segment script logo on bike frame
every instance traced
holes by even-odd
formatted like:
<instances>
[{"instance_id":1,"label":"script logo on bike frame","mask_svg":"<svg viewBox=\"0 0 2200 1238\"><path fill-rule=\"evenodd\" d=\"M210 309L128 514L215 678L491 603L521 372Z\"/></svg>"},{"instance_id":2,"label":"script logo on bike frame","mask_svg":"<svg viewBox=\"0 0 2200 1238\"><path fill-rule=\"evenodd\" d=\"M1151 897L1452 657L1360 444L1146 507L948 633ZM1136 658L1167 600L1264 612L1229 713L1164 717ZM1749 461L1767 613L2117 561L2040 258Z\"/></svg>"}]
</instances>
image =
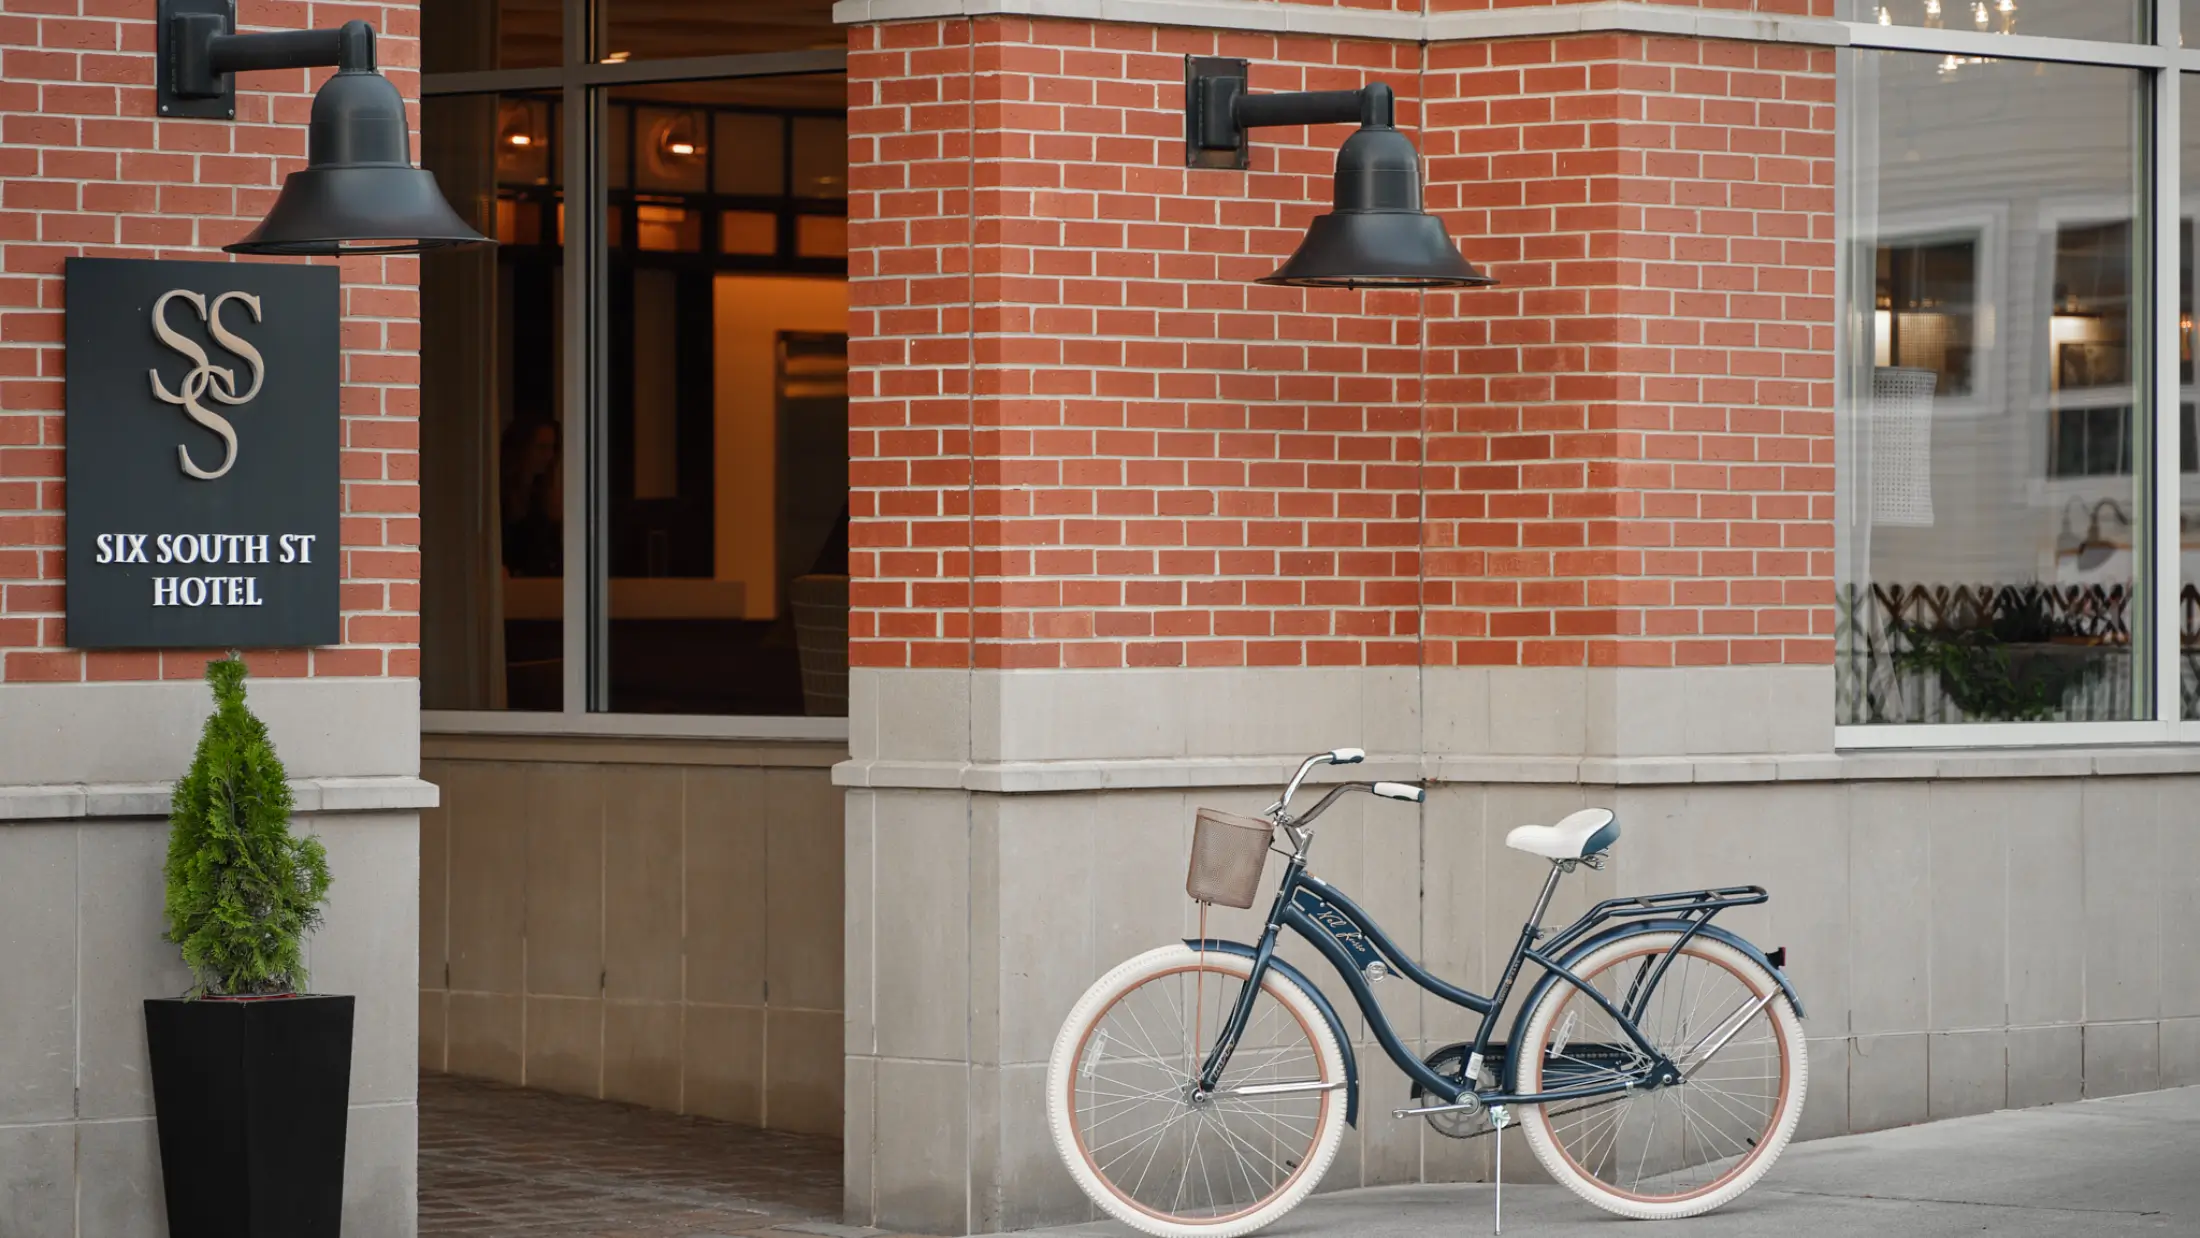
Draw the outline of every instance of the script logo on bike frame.
<instances>
[{"instance_id":1,"label":"script logo on bike frame","mask_svg":"<svg viewBox=\"0 0 2200 1238\"><path fill-rule=\"evenodd\" d=\"M1349 954L1363 974L1370 966L1381 962L1380 952L1370 943L1358 922L1351 916L1308 887L1301 886L1292 898L1294 907L1320 928Z\"/></svg>"}]
</instances>

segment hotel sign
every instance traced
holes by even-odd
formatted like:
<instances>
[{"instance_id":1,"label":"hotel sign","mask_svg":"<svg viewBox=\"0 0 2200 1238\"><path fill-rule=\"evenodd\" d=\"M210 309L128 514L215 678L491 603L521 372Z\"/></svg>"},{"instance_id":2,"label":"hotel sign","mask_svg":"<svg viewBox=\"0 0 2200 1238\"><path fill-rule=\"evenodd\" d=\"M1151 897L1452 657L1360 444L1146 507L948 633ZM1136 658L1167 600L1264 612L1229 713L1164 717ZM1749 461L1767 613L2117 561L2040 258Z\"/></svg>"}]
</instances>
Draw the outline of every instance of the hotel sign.
<instances>
[{"instance_id":1,"label":"hotel sign","mask_svg":"<svg viewBox=\"0 0 2200 1238\"><path fill-rule=\"evenodd\" d=\"M76 258L66 263L67 643L76 648L175 647L274 647L336 644L339 640L340 283L334 267Z\"/></svg>"}]
</instances>

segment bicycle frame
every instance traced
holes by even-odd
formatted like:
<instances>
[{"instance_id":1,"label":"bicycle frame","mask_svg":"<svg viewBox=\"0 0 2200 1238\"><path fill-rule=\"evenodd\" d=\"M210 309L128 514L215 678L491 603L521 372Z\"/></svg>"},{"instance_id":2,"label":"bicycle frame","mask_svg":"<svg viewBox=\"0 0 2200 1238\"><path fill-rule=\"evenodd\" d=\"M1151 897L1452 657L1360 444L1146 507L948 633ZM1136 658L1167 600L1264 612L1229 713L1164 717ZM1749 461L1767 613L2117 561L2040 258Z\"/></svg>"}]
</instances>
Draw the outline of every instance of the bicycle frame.
<instances>
[{"instance_id":1,"label":"bicycle frame","mask_svg":"<svg viewBox=\"0 0 2200 1238\"><path fill-rule=\"evenodd\" d=\"M1768 901L1762 887L1733 887L1604 900L1539 946L1541 924L1560 878L1574 862L1554 864L1493 994L1486 997L1437 978L1393 942L1376 921L1345 894L1307 871L1305 834L1291 830L1300 845L1290 859L1252 960L1252 970L1201 1072L1200 1089L1213 1092L1245 1028L1283 927L1287 926L1313 945L1337 970L1387 1056L1425 1092L1449 1106L1470 1095L1485 1106L1558 1102L1618 1094L1656 1076L1679 1076L1678 1066L1648 1042L1635 1023L1673 958L1720 910ZM1641 1054L1643 1064L1633 1075L1616 1082L1522 1094L1508 1092L1505 1078L1490 1092L1475 1091L1473 1069L1462 1083L1437 1074L1402 1043L1373 994L1369 976L1376 965L1401 975L1432 995L1482 1016L1469 1060L1479 1064L1491 1048L1495 1025L1527 961L1577 989L1609 1014ZM1560 962L1564 953L1606 920L1656 915L1688 926L1652 968L1639 972L1618 1006ZM1303 820L1309 821L1335 797L1335 792Z\"/></svg>"}]
</instances>

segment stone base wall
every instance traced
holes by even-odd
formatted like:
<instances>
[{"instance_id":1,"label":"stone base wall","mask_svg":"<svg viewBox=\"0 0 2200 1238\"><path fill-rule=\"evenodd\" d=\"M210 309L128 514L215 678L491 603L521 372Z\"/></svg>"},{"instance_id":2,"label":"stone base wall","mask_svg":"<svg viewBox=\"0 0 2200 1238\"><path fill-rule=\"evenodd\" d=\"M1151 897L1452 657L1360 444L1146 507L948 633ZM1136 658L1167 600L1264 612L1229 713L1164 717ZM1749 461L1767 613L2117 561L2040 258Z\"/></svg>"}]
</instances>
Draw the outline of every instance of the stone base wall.
<instances>
[{"instance_id":1,"label":"stone base wall","mask_svg":"<svg viewBox=\"0 0 2200 1238\"><path fill-rule=\"evenodd\" d=\"M0 995L0 1232L16 1238L165 1234L166 1220L142 1007L145 998L182 995L192 983L175 947L162 941L166 820L120 819L0 822ZM359 1238L410 1238L416 1227L416 1075L410 1047L417 1037L412 952L405 948L414 909L392 894L410 887L417 872L418 819L414 811L299 815L292 828L323 839L334 879L324 925L308 946L313 991L356 995L343 1228Z\"/></svg>"},{"instance_id":2,"label":"stone base wall","mask_svg":"<svg viewBox=\"0 0 2200 1238\"><path fill-rule=\"evenodd\" d=\"M1397 692L1424 712L1352 711L1321 671L1267 671L1264 683L1186 672L1123 709L1124 672L1056 677L996 725L985 673L962 677L975 697L967 728L948 726L957 689L892 671L857 689L856 760L846 766L848 892L847 1193L851 1221L902 1230L966 1234L1084 1220L1094 1215L1055 1157L1040 1094L1052 1039L1078 994L1117 961L1197 931L1197 910L1181 890L1195 807L1258 813L1304 751L1362 743L1371 754L1353 777L1423 778L1433 791L1423 807L1350 797L1319 821L1312 868L1354 895L1435 972L1484 992L1493 986L1546 865L1502 846L1506 831L1594 804L1614 808L1624 833L1608 870L1569 877L1549 919L1562 923L1602 896L1760 883L1772 899L1719 921L1769 949L1783 946L1806 1006L1812 1080L1801 1133L1805 1139L2200 1080L2200 856L2185 844L2184 806L2200 793L2200 753L2184 750L1920 753L1738 752L1563 758L1514 718L1536 702L1561 705L1551 733L1582 734L1581 708L1563 695L1506 692L1439 708L1439 692ZM1346 1011L1362 1068L1360 1119L1323 1188L1487 1178L1488 1141L1458 1143L1390 1115L1408 1087L1361 1024L1328 964L1295 940L1285 949ZM1395 1025L1419 1053L1471 1036L1474 1019L1395 979L1377 989ZM1721 681L1715 691L1779 715L1783 699L1823 720L1821 685L1790 683ZM1491 734L1543 755L1505 755L1454 744L1444 712L1508 719ZM1254 936L1265 901L1249 912L1212 911L1208 931L1242 940ZM1141 717L1157 746L1109 748ZM1676 670L1667 712L1685 721L1693 707ZM1013 742L1020 760L947 747ZM1541 1172L1522 1146L1506 1171L1531 1181ZM1248 729L1218 739L1199 719L1224 716ZM1364 693L1391 694L1384 672L1359 671ZM1266 708L1211 708L1264 694Z\"/></svg>"},{"instance_id":3,"label":"stone base wall","mask_svg":"<svg viewBox=\"0 0 2200 1238\"><path fill-rule=\"evenodd\" d=\"M100 1238L167 1233L142 1002L186 993L192 982L176 947L163 941L169 787L186 767L211 701L203 682L0 685L0 990L0 1233L10 1238ZM311 989L356 998L343 1229L349 1238L412 1238L416 1231L416 952L420 809L435 803L435 788L418 779L416 685L407 679L253 679L247 700L265 722L292 780L295 830L324 840L333 879L323 925L307 942Z\"/></svg>"},{"instance_id":4,"label":"stone base wall","mask_svg":"<svg viewBox=\"0 0 2200 1238\"><path fill-rule=\"evenodd\" d=\"M839 744L613 739L429 736L425 742L427 774L444 788L443 806L422 816L419 1064L429 1069L781 1129L837 1135L841 1128L842 836L840 804L828 768L847 751Z\"/></svg>"}]
</instances>

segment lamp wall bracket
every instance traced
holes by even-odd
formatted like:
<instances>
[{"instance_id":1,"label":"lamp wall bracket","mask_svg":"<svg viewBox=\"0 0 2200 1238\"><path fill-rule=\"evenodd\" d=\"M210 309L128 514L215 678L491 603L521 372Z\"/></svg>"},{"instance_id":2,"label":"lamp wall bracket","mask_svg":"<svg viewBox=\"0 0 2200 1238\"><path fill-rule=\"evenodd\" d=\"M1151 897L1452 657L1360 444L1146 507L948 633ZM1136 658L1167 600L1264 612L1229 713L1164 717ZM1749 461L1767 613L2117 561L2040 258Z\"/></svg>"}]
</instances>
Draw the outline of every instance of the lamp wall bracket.
<instances>
[{"instance_id":1,"label":"lamp wall bracket","mask_svg":"<svg viewBox=\"0 0 2200 1238\"><path fill-rule=\"evenodd\" d=\"M157 12L157 111L164 118L235 119L235 74L246 71L335 66L346 72L374 72L376 65L373 29L361 20L326 29L236 35L235 0L159 0Z\"/></svg>"},{"instance_id":2,"label":"lamp wall bracket","mask_svg":"<svg viewBox=\"0 0 2200 1238\"><path fill-rule=\"evenodd\" d=\"M1243 169L1249 166L1249 130L1259 127L1348 123L1388 128L1394 125L1395 104L1391 87L1376 82L1356 90L1253 93L1247 89L1249 61L1235 58L1186 56L1185 67L1186 163L1187 167Z\"/></svg>"}]
</instances>

